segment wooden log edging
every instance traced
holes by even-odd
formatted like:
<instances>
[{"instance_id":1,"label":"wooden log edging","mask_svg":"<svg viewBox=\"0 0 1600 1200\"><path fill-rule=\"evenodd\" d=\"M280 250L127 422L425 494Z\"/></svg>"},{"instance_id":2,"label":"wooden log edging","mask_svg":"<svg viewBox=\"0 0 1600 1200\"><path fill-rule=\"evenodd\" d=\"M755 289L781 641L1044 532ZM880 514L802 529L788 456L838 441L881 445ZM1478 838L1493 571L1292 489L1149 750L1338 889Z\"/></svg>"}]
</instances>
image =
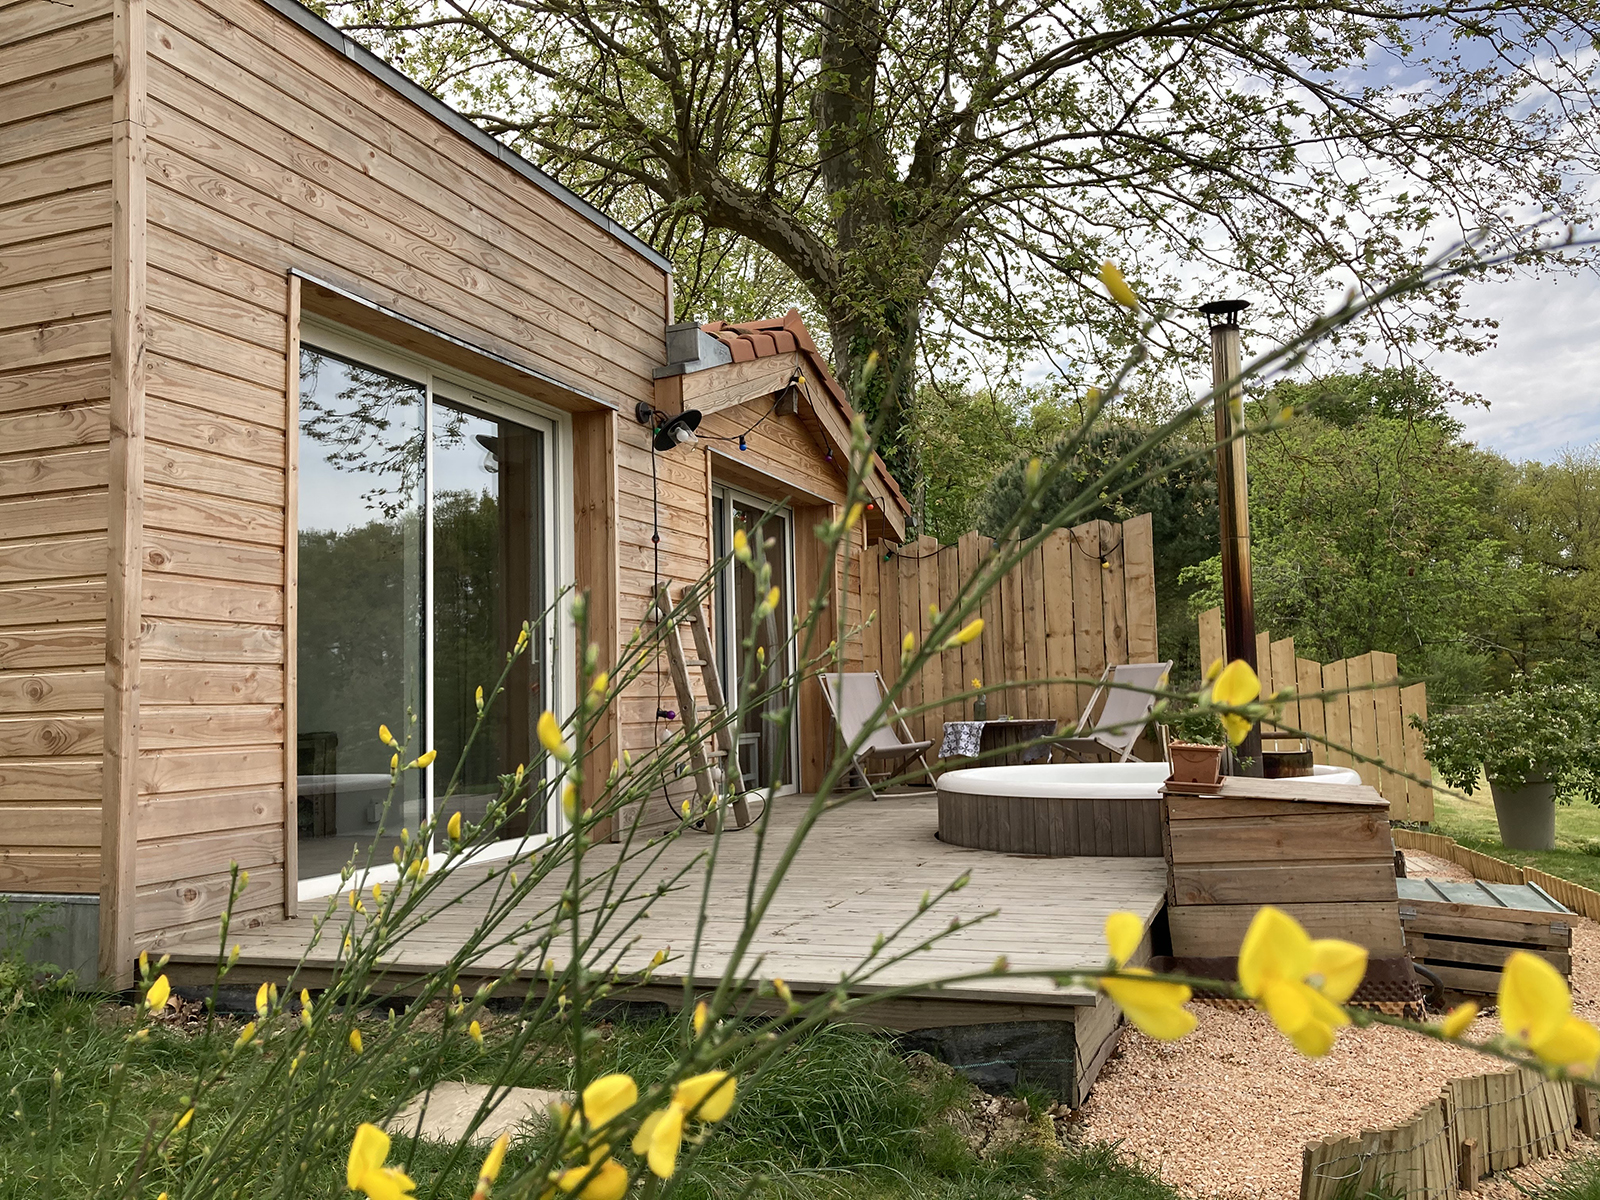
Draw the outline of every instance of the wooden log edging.
<instances>
[{"instance_id":1,"label":"wooden log edging","mask_svg":"<svg viewBox=\"0 0 1600 1200\"><path fill-rule=\"evenodd\" d=\"M1534 884L1571 910L1592 920L1600 920L1600 892L1552 875L1532 867L1524 867L1466 848L1446 836L1395 827L1392 831L1395 846L1401 849L1416 849L1450 861L1466 869L1477 878L1491 882L1517 885Z\"/></svg>"},{"instance_id":2,"label":"wooden log edging","mask_svg":"<svg viewBox=\"0 0 1600 1200\"><path fill-rule=\"evenodd\" d=\"M1332 1200L1340 1196L1362 1196L1376 1190L1413 1200L1441 1200L1472 1190L1483 1175L1508 1170L1571 1148L1581 1102L1571 1082L1550 1080L1526 1067L1449 1080L1436 1097L1403 1123L1350 1136L1324 1138L1307 1144L1302 1158L1301 1200Z\"/></svg>"}]
</instances>

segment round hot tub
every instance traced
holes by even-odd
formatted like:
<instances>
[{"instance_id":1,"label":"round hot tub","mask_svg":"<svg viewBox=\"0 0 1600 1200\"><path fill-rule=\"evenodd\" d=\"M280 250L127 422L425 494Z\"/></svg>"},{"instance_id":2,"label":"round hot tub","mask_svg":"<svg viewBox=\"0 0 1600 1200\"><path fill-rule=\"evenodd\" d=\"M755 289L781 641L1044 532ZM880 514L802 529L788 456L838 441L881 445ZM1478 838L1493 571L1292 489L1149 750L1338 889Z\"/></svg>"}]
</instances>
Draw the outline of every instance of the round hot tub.
<instances>
[{"instance_id":1,"label":"round hot tub","mask_svg":"<svg viewBox=\"0 0 1600 1200\"><path fill-rule=\"evenodd\" d=\"M1170 772L1166 763L1049 764L979 767L948 772L938 778L939 837L950 844L1003 852L1055 856L1101 856L1162 857L1160 791ZM1359 774L1346 768L1319 766L1303 782L1358 784Z\"/></svg>"}]
</instances>

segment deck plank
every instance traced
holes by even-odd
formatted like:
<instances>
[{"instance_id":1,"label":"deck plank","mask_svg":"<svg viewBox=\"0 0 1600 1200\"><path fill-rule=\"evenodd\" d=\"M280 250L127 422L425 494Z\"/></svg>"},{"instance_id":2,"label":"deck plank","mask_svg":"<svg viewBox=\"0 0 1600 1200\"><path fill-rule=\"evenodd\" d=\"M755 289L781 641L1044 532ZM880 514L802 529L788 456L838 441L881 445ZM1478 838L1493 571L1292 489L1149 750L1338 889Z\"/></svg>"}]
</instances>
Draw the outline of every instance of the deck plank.
<instances>
[{"instance_id":1,"label":"deck plank","mask_svg":"<svg viewBox=\"0 0 1600 1200\"><path fill-rule=\"evenodd\" d=\"M958 915L964 921L992 912L996 914L881 974L867 990L916 984L938 976L983 970L1004 954L1015 972L1099 965L1106 957L1102 928L1109 912L1127 909L1150 921L1164 902L1165 868L1162 858L1053 858L1010 855L951 846L936 839L937 804L921 798L857 803L824 817L806 840L755 940L763 978L782 977L798 995L836 987L841 972L866 955L874 939L912 915L924 890L936 891L969 870L971 883L918 920L912 931L926 937ZM723 839L697 962L687 962L699 910L700 877L690 887L650 900L640 942L620 957L623 972L642 970L659 946L670 945L680 955L653 976L660 987L680 987L685 974L704 981L719 976L737 937L756 842L749 832L729 832ZM280 974L303 954L320 902L308 902L303 916L242 933L240 962L229 977L248 983ZM927 1002L958 1000L991 1004L1072 1007L1094 1002L1093 992L1014 974L975 980L924 994ZM390 979L439 967L473 927L472 911L460 905L441 912L406 942L388 963ZM669 876L711 846L711 838L689 833L666 848L652 867L629 863L623 872L649 883ZM208 980L215 955L215 935L207 931L170 947L175 979ZM790 796L775 802L763 861L770 864L795 827L805 800ZM439 891L441 904L506 862L460 867ZM545 880L517 912L529 917L554 900L564 879ZM306 959L313 971L332 968L338 940L329 936ZM601 845L588 852L596 872L618 860L618 847ZM489 955L480 966L487 973L510 958L507 951Z\"/></svg>"}]
</instances>

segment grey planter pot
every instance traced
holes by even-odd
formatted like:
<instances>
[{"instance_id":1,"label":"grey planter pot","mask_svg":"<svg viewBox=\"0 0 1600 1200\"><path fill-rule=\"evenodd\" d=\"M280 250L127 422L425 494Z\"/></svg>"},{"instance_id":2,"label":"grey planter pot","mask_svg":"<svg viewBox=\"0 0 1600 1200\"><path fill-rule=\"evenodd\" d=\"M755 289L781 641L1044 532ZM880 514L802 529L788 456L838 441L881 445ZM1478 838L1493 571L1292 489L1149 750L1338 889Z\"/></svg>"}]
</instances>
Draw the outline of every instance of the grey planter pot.
<instances>
[{"instance_id":1,"label":"grey planter pot","mask_svg":"<svg viewBox=\"0 0 1600 1200\"><path fill-rule=\"evenodd\" d=\"M1552 850L1555 846L1555 784L1545 781L1531 781L1518 788L1508 788L1491 779L1491 792L1502 842L1508 848L1531 850Z\"/></svg>"}]
</instances>

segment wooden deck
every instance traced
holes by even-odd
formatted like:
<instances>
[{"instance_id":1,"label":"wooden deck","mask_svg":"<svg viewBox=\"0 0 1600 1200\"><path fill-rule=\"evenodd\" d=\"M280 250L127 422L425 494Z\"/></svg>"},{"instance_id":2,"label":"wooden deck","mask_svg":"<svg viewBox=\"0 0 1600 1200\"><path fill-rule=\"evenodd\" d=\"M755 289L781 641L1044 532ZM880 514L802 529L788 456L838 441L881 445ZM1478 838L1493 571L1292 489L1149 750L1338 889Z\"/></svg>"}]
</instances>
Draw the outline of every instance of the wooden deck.
<instances>
[{"instance_id":1,"label":"wooden deck","mask_svg":"<svg viewBox=\"0 0 1600 1200\"><path fill-rule=\"evenodd\" d=\"M914 913L924 889L937 890L969 870L971 883L921 918L914 928L930 934L956 917L995 915L884 973L876 986L897 986L986 968L1004 954L1015 972L1099 964L1104 961L1103 923L1108 912L1127 908L1150 921L1163 905L1166 872L1162 858L1048 858L1002 854L950 846L936 840L937 806L932 797L859 803L826 816L804 845L762 927L754 950L765 958L759 976L784 978L798 996L829 989L868 952L874 939ZM1024 1021L1074 1020L1074 1009L1096 1005L1092 991L1057 988L1050 980L1009 976L992 977L896 1000L873 1010L875 1023L903 1029ZM756 840L749 831L726 834L713 886L713 903L693 977L710 981L722 973L740 920ZM698 910L698 874L695 885L654 899L641 943L622 962L623 971L642 969L659 946L684 954L659 971L644 997L678 1004ZM240 934L241 958L228 981L253 986L263 980L283 981L310 941L311 920L301 917ZM471 927L474 913L465 905L444 911L389 962L390 983L439 967ZM173 982L208 983L215 965L215 933L171 947ZM670 874L710 846L710 839L693 833L670 845L646 879ZM764 859L772 860L805 801L792 796L776 801ZM334 966L337 941L329 937L307 959L309 987ZM501 863L460 868L444 890L452 893ZM527 904L529 915L555 895L561 881L549 880ZM615 861L618 848L604 845L590 852L596 868ZM481 963L481 974L494 974L504 955Z\"/></svg>"}]
</instances>

